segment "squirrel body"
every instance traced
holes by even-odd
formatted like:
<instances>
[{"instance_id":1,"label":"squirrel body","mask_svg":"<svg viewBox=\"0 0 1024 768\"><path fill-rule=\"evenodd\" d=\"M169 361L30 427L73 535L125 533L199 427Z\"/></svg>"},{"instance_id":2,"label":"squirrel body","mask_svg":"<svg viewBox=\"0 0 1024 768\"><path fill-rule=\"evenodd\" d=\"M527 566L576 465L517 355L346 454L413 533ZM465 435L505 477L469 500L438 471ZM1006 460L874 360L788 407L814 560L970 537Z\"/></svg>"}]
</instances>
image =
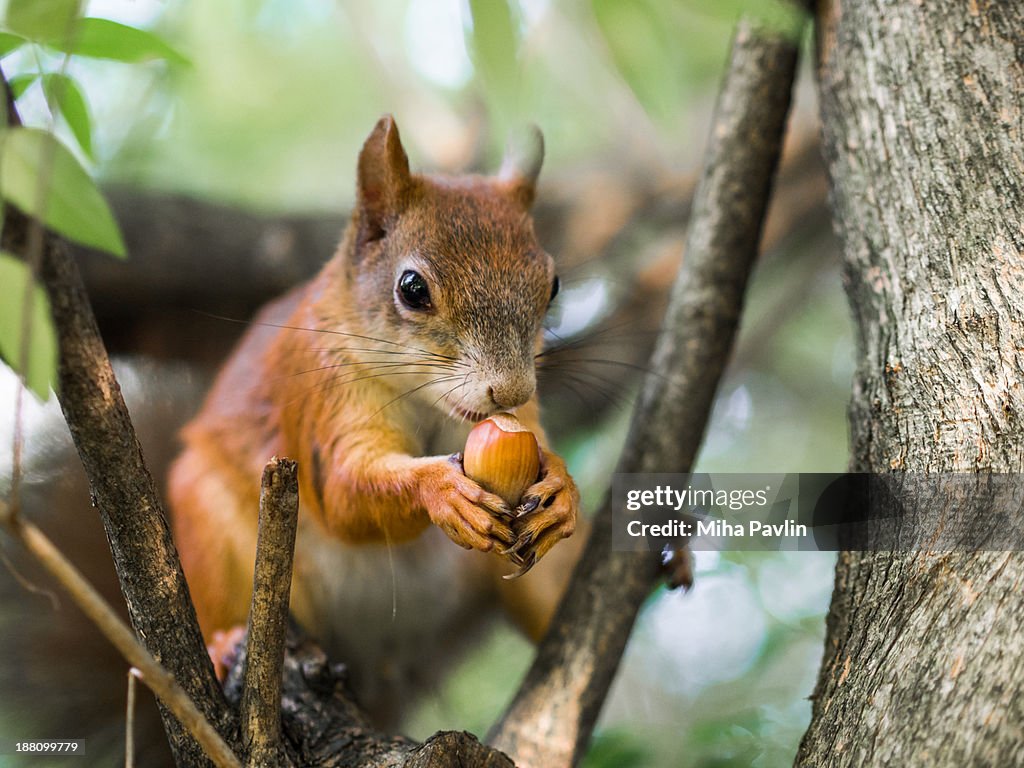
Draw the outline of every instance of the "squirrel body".
<instances>
[{"instance_id":1,"label":"squirrel body","mask_svg":"<svg viewBox=\"0 0 1024 768\"><path fill-rule=\"evenodd\" d=\"M220 374L199 413L183 431L185 448L169 473L169 498L176 540L205 637L245 622L251 595L260 472L273 454L299 460L300 514L291 597L292 615L338 660L348 664L361 702L381 721L394 720L411 693L429 683L444 668L445 651L470 636L490 607L499 604L534 638L546 625L579 546L561 546L532 573L513 583L502 582L510 561L484 551L508 554L527 570L576 528L579 496L561 458L550 452L539 419L534 358L541 348L543 318L558 286L552 259L537 243L529 213L542 152L539 135L522 152L510 154L497 177L411 175L394 121L383 117L365 143L359 158L356 207L337 252L318 276L263 309ZM464 476L457 456L474 421L510 409L540 440L542 472L517 511Z\"/></svg>"}]
</instances>

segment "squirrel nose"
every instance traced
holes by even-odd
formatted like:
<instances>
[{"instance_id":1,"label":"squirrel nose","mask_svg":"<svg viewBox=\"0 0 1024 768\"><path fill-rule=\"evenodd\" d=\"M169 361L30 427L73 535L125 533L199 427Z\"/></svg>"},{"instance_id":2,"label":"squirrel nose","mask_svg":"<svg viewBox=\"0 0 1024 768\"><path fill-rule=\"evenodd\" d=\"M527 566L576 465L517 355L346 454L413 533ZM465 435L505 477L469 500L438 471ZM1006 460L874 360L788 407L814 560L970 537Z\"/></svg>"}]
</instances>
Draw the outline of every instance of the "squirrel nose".
<instances>
[{"instance_id":1,"label":"squirrel nose","mask_svg":"<svg viewBox=\"0 0 1024 768\"><path fill-rule=\"evenodd\" d=\"M488 393L492 401L501 408L506 409L514 408L524 404L532 397L535 388L532 382L524 381L513 381L491 386Z\"/></svg>"}]
</instances>

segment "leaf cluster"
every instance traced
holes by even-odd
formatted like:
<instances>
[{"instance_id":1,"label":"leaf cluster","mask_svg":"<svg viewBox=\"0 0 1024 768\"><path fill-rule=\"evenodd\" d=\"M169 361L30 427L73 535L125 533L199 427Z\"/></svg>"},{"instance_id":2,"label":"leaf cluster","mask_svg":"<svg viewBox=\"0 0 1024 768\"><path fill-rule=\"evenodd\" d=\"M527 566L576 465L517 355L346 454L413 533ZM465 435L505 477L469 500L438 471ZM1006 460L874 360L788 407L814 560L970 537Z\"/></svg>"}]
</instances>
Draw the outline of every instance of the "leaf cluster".
<instances>
[{"instance_id":1,"label":"leaf cluster","mask_svg":"<svg viewBox=\"0 0 1024 768\"><path fill-rule=\"evenodd\" d=\"M65 123L87 162L93 158L92 126L87 99L79 83L66 72L71 57L80 56L134 63L160 58L173 66L187 65L187 60L155 34L106 19L82 16L82 0L10 0L0 34L0 60L24 51L38 64L35 69L10 78L10 98L15 102L35 87L41 88L51 117L46 127L6 126L0 132L0 197L4 205L12 205L68 240L124 258L126 251L121 232L101 191L72 148L65 145L54 132L58 121ZM55 336L48 300L32 274L40 254L29 253L23 258L0 251L0 358L14 369L37 396L45 400L56 377L57 359ZM61 54L58 70L44 69L42 51Z\"/></svg>"}]
</instances>

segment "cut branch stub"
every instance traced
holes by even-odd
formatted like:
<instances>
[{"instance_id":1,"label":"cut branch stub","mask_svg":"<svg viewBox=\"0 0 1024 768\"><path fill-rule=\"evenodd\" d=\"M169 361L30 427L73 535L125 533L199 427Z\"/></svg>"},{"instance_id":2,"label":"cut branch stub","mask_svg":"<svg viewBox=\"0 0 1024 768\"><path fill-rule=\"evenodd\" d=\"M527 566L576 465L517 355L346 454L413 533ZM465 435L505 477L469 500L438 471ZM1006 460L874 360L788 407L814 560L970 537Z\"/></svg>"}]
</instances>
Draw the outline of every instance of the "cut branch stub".
<instances>
[{"instance_id":1,"label":"cut branch stub","mask_svg":"<svg viewBox=\"0 0 1024 768\"><path fill-rule=\"evenodd\" d=\"M297 463L289 459L275 457L266 465L262 477L253 592L246 636L247 651L240 711L243 746L247 749L250 764L268 766L289 764L281 746L281 691L290 591L299 505Z\"/></svg>"}]
</instances>

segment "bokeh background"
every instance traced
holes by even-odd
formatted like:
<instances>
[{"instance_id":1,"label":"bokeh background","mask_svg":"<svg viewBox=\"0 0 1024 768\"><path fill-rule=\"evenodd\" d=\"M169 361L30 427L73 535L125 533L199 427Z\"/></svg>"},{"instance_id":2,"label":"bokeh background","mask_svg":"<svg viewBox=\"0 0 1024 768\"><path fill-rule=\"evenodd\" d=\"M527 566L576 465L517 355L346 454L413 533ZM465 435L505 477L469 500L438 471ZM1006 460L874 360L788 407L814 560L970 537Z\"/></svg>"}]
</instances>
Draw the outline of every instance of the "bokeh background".
<instances>
[{"instance_id":1,"label":"bokeh background","mask_svg":"<svg viewBox=\"0 0 1024 768\"><path fill-rule=\"evenodd\" d=\"M449 171L494 169L508 133L529 120L543 128L547 149L538 205L545 245L562 261L563 291L551 323L557 338L578 340L581 353L543 378L547 417L556 447L565 455L592 511L599 504L622 443L646 350L683 244L687 201L699 168L716 92L738 13L752 11L771 23L788 23L785 8L760 0L352 0L93 0L86 12L155 31L187 59L187 64L72 59L67 70L81 85L93 125L93 157L79 156L103 184L169 191L272 215L295 213L337 214L339 232L353 199L355 160L360 144L381 113L395 114L414 168ZM809 698L821 652L834 556L827 553L700 552L692 592L656 592L642 611L586 766L777 766L790 764L810 713ZM815 105L809 71L798 85L790 144L736 352L718 398L697 469L736 472L844 471L847 460L845 409L852 374L853 344L816 150ZM498 626L463 662L447 685L418 709L406 727L413 737L456 726L483 734L507 701L530 659L530 646L507 627ZM0 489L9 481L15 380L0 370ZM6 76L60 66L55 55L39 48L19 51L2 60ZM55 406L26 402L29 446L57 420ZM27 123L49 124L45 98L36 84L18 102ZM136 358L121 363L143 403L150 362ZM162 360L176 375L160 374L161 387L174 387L175 376L201 378L188 361ZM0 714L0 733L15 734L17 715ZM55 128L74 147L67 125Z\"/></svg>"}]
</instances>

